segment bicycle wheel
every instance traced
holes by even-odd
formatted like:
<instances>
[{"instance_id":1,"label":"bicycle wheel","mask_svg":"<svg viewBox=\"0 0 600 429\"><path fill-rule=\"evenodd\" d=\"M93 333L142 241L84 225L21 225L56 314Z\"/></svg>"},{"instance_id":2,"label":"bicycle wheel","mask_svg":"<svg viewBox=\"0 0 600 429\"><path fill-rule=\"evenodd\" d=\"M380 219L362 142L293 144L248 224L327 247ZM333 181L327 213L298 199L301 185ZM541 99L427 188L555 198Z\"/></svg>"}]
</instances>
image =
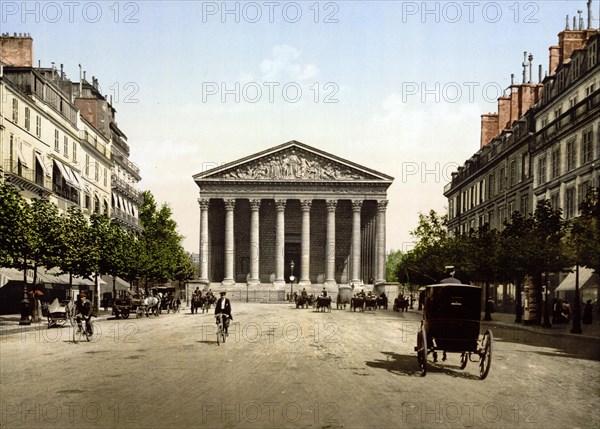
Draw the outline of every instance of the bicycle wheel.
<instances>
[{"instance_id":1,"label":"bicycle wheel","mask_svg":"<svg viewBox=\"0 0 600 429\"><path fill-rule=\"evenodd\" d=\"M73 327L73 342L76 343L80 342L82 339L83 333L83 329L81 325L76 323Z\"/></svg>"}]
</instances>

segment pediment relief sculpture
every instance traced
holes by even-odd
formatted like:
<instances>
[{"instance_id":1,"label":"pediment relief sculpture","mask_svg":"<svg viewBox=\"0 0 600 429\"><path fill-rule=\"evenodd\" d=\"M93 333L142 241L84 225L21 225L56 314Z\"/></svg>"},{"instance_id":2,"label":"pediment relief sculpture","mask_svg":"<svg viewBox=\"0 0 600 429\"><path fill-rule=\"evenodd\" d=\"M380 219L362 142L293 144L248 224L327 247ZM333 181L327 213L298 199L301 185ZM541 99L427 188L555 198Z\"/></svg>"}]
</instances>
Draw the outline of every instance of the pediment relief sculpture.
<instances>
[{"instance_id":1,"label":"pediment relief sculpture","mask_svg":"<svg viewBox=\"0 0 600 429\"><path fill-rule=\"evenodd\" d=\"M326 158L302 151L290 150L276 153L234 168L223 173L222 178L229 179L260 180L313 180L317 181L338 180L368 180L374 178L359 171Z\"/></svg>"}]
</instances>

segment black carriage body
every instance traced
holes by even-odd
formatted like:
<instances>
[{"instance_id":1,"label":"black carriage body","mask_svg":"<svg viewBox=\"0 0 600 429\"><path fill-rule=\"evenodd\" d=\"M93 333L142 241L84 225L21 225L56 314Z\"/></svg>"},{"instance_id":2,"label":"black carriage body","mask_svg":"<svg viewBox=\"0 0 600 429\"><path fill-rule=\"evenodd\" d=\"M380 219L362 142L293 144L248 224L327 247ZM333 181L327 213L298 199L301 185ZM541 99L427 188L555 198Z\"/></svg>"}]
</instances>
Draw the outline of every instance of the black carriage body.
<instances>
[{"instance_id":1,"label":"black carriage body","mask_svg":"<svg viewBox=\"0 0 600 429\"><path fill-rule=\"evenodd\" d=\"M426 290L425 303L423 315L428 344L429 348L433 347L433 341L435 341L435 349L451 352L477 351L480 326L481 304L481 288L469 285L449 284L427 286Z\"/></svg>"}]
</instances>

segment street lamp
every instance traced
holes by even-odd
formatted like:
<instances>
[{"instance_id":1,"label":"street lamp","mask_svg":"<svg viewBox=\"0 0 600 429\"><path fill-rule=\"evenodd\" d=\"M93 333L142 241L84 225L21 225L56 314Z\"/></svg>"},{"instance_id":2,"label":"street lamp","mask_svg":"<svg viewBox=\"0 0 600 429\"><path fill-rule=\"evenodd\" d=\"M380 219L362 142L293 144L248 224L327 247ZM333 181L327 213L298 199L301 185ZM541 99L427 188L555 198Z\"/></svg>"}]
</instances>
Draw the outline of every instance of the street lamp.
<instances>
[{"instance_id":1,"label":"street lamp","mask_svg":"<svg viewBox=\"0 0 600 429\"><path fill-rule=\"evenodd\" d=\"M291 272L290 279L291 288L290 291L290 302L293 298L293 283L295 278L293 274L294 272L294 270L295 264L293 260L291 260L290 265Z\"/></svg>"}]
</instances>

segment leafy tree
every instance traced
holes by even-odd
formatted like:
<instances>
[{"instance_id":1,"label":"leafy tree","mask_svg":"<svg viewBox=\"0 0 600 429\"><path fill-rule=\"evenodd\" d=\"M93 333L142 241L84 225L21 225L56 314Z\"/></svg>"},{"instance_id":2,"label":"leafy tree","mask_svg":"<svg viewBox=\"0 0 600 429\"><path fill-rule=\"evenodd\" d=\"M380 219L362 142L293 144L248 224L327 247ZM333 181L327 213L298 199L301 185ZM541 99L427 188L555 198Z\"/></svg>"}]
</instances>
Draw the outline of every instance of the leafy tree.
<instances>
[{"instance_id":1,"label":"leafy tree","mask_svg":"<svg viewBox=\"0 0 600 429\"><path fill-rule=\"evenodd\" d=\"M471 279L483 283L484 287L485 303L485 313L484 320L491 320L490 308L488 304L490 283L496 279L499 271L498 259L499 249L499 237L498 232L494 229L490 229L489 224L484 224L476 231L472 231L467 235L462 237L462 241L466 247L466 257L462 264L463 268L469 275Z\"/></svg>"},{"instance_id":2,"label":"leafy tree","mask_svg":"<svg viewBox=\"0 0 600 429\"><path fill-rule=\"evenodd\" d=\"M386 281L391 282L398 281L396 272L399 263L400 263L403 254L402 251L393 249L389 251L386 260Z\"/></svg>"},{"instance_id":3,"label":"leafy tree","mask_svg":"<svg viewBox=\"0 0 600 429\"><path fill-rule=\"evenodd\" d=\"M144 280L146 291L150 284L175 278L179 270L180 255L182 238L176 231L177 224L172 218L172 212L169 206L164 203L158 210L155 199L150 192L146 190L143 194L143 201L139 210L140 221L144 229L139 241L139 246L141 258L140 273Z\"/></svg>"},{"instance_id":4,"label":"leafy tree","mask_svg":"<svg viewBox=\"0 0 600 429\"><path fill-rule=\"evenodd\" d=\"M439 216L433 209L426 215L419 213L419 222L417 228L410 233L415 239L416 243L414 248L402 255L399 263L396 269L396 278L401 282L422 285L434 283L440 280L444 265L454 261L451 253L451 249L453 241L448 237L447 230L447 220L446 216Z\"/></svg>"},{"instance_id":5,"label":"leafy tree","mask_svg":"<svg viewBox=\"0 0 600 429\"><path fill-rule=\"evenodd\" d=\"M58 266L61 257L62 227L61 220L57 206L53 203L46 199L40 199L34 198L31 203L32 211L31 236L30 234L32 251L31 256L35 263L35 270L34 277L37 273L37 267L41 266L49 269Z\"/></svg>"},{"instance_id":6,"label":"leafy tree","mask_svg":"<svg viewBox=\"0 0 600 429\"><path fill-rule=\"evenodd\" d=\"M514 283L515 287L515 323L522 323L522 308L521 295L523 288L525 278L529 271L529 263L532 254L535 250L532 245L533 217L525 217L519 212L514 212L510 220L505 221L505 227L500 236L500 241L498 259L498 263L501 268L499 272L499 279L508 282Z\"/></svg>"},{"instance_id":7,"label":"leafy tree","mask_svg":"<svg viewBox=\"0 0 600 429\"><path fill-rule=\"evenodd\" d=\"M67 210L67 213L62 215L62 224L63 230L62 234L63 240L61 244L61 252L62 256L59 265L61 271L70 275L69 283L72 288L72 276L84 278L90 278L95 272L95 264L98 258L95 254L97 251L90 242L89 224L79 207L73 206Z\"/></svg>"},{"instance_id":8,"label":"leafy tree","mask_svg":"<svg viewBox=\"0 0 600 429\"><path fill-rule=\"evenodd\" d=\"M590 190L580 205L581 215L572 221L568 243L571 257L578 274L579 266L585 266L595 271L595 273L600 274L600 201L599 197L600 189L596 190ZM573 318L573 326L571 332L576 333L581 333L581 311L580 290L578 286L575 291Z\"/></svg>"},{"instance_id":9,"label":"leafy tree","mask_svg":"<svg viewBox=\"0 0 600 429\"><path fill-rule=\"evenodd\" d=\"M29 223L31 219L29 215L30 211L28 205L17 189L9 183L2 181L0 184L0 266L22 268L22 256L27 245L28 237Z\"/></svg>"},{"instance_id":10,"label":"leafy tree","mask_svg":"<svg viewBox=\"0 0 600 429\"><path fill-rule=\"evenodd\" d=\"M531 237L532 252L530 254L528 273L533 277L537 303L543 303L544 318L541 326L550 327L548 300L542 300L542 292L545 287L547 299L549 274L560 271L571 265L566 252L564 239L566 232L566 224L562 217L562 210L553 210L548 199L538 203L534 213ZM535 311L540 319L539 311ZM542 306L538 305L538 310Z\"/></svg>"},{"instance_id":11,"label":"leafy tree","mask_svg":"<svg viewBox=\"0 0 600 429\"><path fill-rule=\"evenodd\" d=\"M595 273L600 275L600 188L593 190L589 190L585 198L580 205L581 215L572 221L569 242L575 259L580 265L593 269Z\"/></svg>"}]
</instances>

